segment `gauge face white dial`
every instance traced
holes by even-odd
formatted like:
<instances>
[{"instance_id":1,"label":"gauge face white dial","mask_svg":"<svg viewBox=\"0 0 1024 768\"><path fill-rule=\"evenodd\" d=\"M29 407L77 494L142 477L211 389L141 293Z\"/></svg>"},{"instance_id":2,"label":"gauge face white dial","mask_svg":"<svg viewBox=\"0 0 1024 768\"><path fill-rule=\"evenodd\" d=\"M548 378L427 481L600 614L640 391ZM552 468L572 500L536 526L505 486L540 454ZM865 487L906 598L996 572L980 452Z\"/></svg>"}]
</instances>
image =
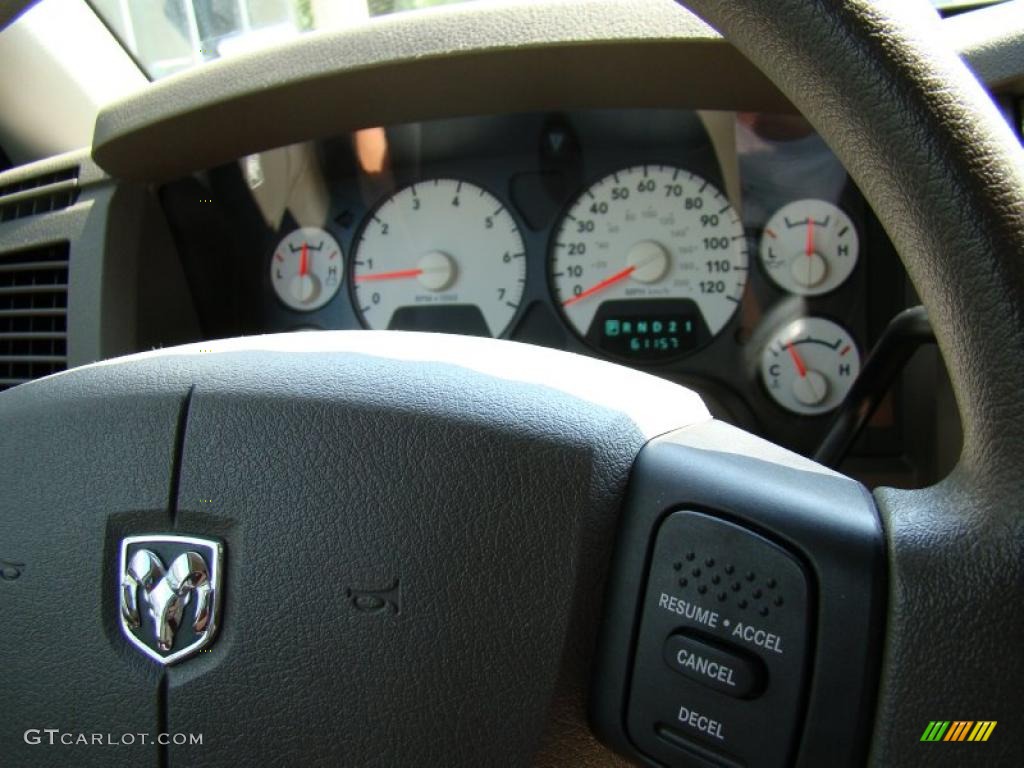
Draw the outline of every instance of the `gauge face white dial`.
<instances>
[{"instance_id":1,"label":"gauge face white dial","mask_svg":"<svg viewBox=\"0 0 1024 768\"><path fill-rule=\"evenodd\" d=\"M357 307L367 327L450 331L469 334L498 336L506 331L520 305L525 282L526 266L524 244L517 225L505 206L486 190L468 182L451 179L433 179L405 187L383 202L371 216L356 247L353 271L353 289Z\"/></svg>"},{"instance_id":2,"label":"gauge face white dial","mask_svg":"<svg viewBox=\"0 0 1024 768\"><path fill-rule=\"evenodd\" d=\"M664 164L626 168L603 178L584 191L564 217L556 233L550 269L555 297L572 326L589 342L602 349L626 357L666 357L695 348L720 332L738 308L747 281L748 257L742 222L723 194L708 181L685 170Z\"/></svg>"},{"instance_id":3,"label":"gauge face white dial","mask_svg":"<svg viewBox=\"0 0 1024 768\"><path fill-rule=\"evenodd\" d=\"M337 292L343 277L344 259L340 246L334 238L324 230L313 227L304 227L293 231L283 238L274 251L270 266L271 283L279 299L287 306L297 311L308 312L324 306Z\"/></svg>"},{"instance_id":4,"label":"gauge face white dial","mask_svg":"<svg viewBox=\"0 0 1024 768\"><path fill-rule=\"evenodd\" d=\"M857 376L860 368L860 356L855 342L846 330L832 321L817 317L806 317L790 322L774 334L762 354L761 375L768 392L779 405L794 413L809 415L824 413L835 408L842 402Z\"/></svg>"},{"instance_id":5,"label":"gauge face white dial","mask_svg":"<svg viewBox=\"0 0 1024 768\"><path fill-rule=\"evenodd\" d=\"M775 212L766 224L760 244L760 260L766 274L782 289L795 294L809 296L820 295L836 289L848 279L857 263L859 245L858 234L849 217L840 209L831 203L817 198L793 201Z\"/></svg>"}]
</instances>

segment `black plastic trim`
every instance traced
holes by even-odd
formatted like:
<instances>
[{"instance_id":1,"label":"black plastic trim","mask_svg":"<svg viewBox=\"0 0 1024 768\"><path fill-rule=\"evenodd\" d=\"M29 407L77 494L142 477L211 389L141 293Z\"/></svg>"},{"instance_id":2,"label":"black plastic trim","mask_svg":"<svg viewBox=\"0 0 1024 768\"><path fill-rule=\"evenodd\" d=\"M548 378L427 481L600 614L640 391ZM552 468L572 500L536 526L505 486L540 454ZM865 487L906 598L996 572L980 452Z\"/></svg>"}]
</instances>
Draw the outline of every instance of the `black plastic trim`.
<instances>
[{"instance_id":1,"label":"black plastic trim","mask_svg":"<svg viewBox=\"0 0 1024 768\"><path fill-rule=\"evenodd\" d=\"M806 563L817 593L812 603L806 708L794 760L794 765L861 765L865 758L874 710L884 631L885 553L882 526L870 494L859 484L718 421L659 437L643 448L634 466L612 566L591 694L590 715L595 732L613 749L643 764L657 765L634 747L624 727L636 638L653 542L658 527L667 514L682 507L709 511L782 544Z\"/></svg>"}]
</instances>

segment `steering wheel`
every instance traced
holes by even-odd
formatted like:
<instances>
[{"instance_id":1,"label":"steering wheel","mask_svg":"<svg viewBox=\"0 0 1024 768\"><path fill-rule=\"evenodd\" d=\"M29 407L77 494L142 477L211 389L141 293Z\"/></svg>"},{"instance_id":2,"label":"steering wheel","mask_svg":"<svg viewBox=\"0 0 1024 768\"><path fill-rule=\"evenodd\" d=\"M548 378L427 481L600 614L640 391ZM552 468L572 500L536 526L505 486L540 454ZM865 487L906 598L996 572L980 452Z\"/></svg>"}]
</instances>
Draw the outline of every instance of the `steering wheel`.
<instances>
[{"instance_id":1,"label":"steering wheel","mask_svg":"<svg viewBox=\"0 0 1024 768\"><path fill-rule=\"evenodd\" d=\"M316 333L215 342L106 361L18 387L0 395L0 576L0 698L4 765L330 764L363 765L609 764L618 761L594 736L632 760L666 765L1019 764L1024 748L1019 706L1024 628L1024 482L1024 164L1020 148L978 83L907 0L689 0L691 6L766 73L815 126L850 171L895 244L931 318L961 409L965 446L956 471L934 488L869 493L856 482L711 419L697 397L683 388L611 364L503 341L390 333ZM1000 723L985 743L945 745L921 742L939 721Z\"/></svg>"}]
</instances>

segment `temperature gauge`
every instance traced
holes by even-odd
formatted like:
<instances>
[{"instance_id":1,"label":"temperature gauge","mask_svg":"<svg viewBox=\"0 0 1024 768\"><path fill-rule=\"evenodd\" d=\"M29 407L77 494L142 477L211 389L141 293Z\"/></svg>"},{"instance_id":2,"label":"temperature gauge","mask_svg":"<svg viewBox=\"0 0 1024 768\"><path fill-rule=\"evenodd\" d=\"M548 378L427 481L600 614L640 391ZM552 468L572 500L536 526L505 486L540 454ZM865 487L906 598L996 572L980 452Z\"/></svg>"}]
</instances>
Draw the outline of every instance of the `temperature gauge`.
<instances>
[{"instance_id":1,"label":"temperature gauge","mask_svg":"<svg viewBox=\"0 0 1024 768\"><path fill-rule=\"evenodd\" d=\"M793 321L775 333L762 354L761 374L768 392L779 405L792 412L807 415L819 414L834 409L842 402L859 372L860 358L856 343L845 329L830 320L817 317L808 317Z\"/></svg>"},{"instance_id":2,"label":"temperature gauge","mask_svg":"<svg viewBox=\"0 0 1024 768\"><path fill-rule=\"evenodd\" d=\"M322 307L336 294L342 278L344 261L340 247L335 239L324 230L313 227L303 227L288 234L278 245L271 260L271 282L278 297L285 305L297 311L308 312Z\"/></svg>"},{"instance_id":3,"label":"temperature gauge","mask_svg":"<svg viewBox=\"0 0 1024 768\"><path fill-rule=\"evenodd\" d=\"M836 289L849 277L857 263L859 241L856 229L847 215L835 205L821 199L805 199L792 202L782 207L768 220L761 239L760 258L762 266L770 278L782 289L798 295L811 296L820 295Z\"/></svg>"}]
</instances>

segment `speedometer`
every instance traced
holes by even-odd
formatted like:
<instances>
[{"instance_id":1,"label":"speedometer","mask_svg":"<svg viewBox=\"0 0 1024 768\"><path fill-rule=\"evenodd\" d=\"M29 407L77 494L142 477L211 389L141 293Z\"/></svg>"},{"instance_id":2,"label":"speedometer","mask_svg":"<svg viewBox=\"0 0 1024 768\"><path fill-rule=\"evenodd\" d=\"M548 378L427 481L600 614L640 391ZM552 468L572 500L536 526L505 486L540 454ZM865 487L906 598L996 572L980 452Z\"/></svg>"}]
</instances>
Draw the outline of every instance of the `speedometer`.
<instances>
[{"instance_id":1,"label":"speedometer","mask_svg":"<svg viewBox=\"0 0 1024 768\"><path fill-rule=\"evenodd\" d=\"M435 179L402 188L382 203L370 217L356 246L352 279L355 301L365 324L372 329L423 330L498 337L510 326L522 298L526 269L524 244L516 222L502 203L487 191L471 183L452 179Z\"/></svg>"},{"instance_id":2,"label":"speedometer","mask_svg":"<svg viewBox=\"0 0 1024 768\"><path fill-rule=\"evenodd\" d=\"M657 360L678 356L703 345L720 332L737 310L747 281L748 259L742 224L738 215L719 190L708 181L681 168L664 165L626 168L603 178L584 191L565 215L556 234L551 263L553 291L567 320L588 343L608 353L637 360Z\"/></svg>"}]
</instances>

